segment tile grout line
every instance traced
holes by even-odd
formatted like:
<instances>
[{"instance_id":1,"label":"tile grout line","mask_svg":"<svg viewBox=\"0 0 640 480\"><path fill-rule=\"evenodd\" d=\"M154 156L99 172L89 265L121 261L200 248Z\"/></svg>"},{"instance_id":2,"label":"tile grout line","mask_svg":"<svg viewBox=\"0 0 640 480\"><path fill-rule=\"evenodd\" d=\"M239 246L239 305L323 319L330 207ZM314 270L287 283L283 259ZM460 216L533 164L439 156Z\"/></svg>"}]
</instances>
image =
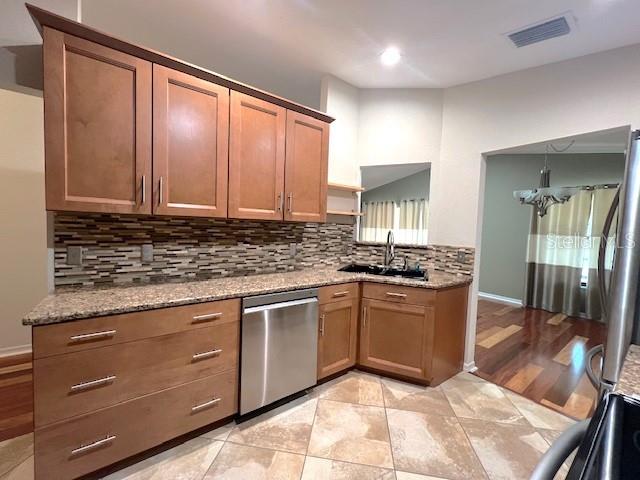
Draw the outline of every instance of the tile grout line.
<instances>
[{"instance_id":1,"label":"tile grout line","mask_svg":"<svg viewBox=\"0 0 640 480\"><path fill-rule=\"evenodd\" d=\"M211 468L217 459L220 454L226 443L226 440L222 441L213 439L209 439L211 444L212 443L216 442L220 442L223 444L222 445L212 460L203 474L200 478L200 480L204 480L211 469ZM204 437L200 436L196 438L206 438L208 437Z\"/></svg>"},{"instance_id":2,"label":"tile grout line","mask_svg":"<svg viewBox=\"0 0 640 480\"><path fill-rule=\"evenodd\" d=\"M310 442L314 427L321 398L319 395L316 401L316 406L314 410L314 414L313 419L311 423L311 428L304 456L303 465L300 474L299 480L302 480L302 476L303 476L309 449Z\"/></svg>"},{"instance_id":3,"label":"tile grout line","mask_svg":"<svg viewBox=\"0 0 640 480\"><path fill-rule=\"evenodd\" d=\"M393 450L393 445L390 430L387 408L387 404L385 396L384 387L382 380L380 380L380 384L384 409L385 419L386 424L387 428L387 432L389 437L389 444L392 461L394 474L397 478L396 472L397 472L396 462Z\"/></svg>"},{"instance_id":4,"label":"tile grout line","mask_svg":"<svg viewBox=\"0 0 640 480\"><path fill-rule=\"evenodd\" d=\"M271 447L260 446L251 444L246 444L235 441L227 441L224 443L228 443L233 445L247 447L261 449L281 453L289 454L294 455L303 456L306 454L301 453L278 449Z\"/></svg>"},{"instance_id":5,"label":"tile grout line","mask_svg":"<svg viewBox=\"0 0 640 480\"><path fill-rule=\"evenodd\" d=\"M29 460L31 458L35 455L31 454L27 458L15 465L5 472L1 474L1 478L3 478L7 477L19 467Z\"/></svg>"},{"instance_id":6,"label":"tile grout line","mask_svg":"<svg viewBox=\"0 0 640 480\"><path fill-rule=\"evenodd\" d=\"M487 471L480 457L480 456L470 438L459 418L456 415L457 422L461 429L479 464L487 479L491 479L491 477ZM486 422L489 423L494 423L492 422Z\"/></svg>"}]
</instances>

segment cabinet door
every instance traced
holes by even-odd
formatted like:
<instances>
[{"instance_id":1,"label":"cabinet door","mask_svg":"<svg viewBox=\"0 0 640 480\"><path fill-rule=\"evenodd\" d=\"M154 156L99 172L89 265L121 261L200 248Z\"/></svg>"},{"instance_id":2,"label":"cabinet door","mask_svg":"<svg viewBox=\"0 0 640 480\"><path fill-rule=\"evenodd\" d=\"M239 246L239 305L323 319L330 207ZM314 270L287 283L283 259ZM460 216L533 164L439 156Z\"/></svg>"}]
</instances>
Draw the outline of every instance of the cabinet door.
<instances>
[{"instance_id":1,"label":"cabinet door","mask_svg":"<svg viewBox=\"0 0 640 480\"><path fill-rule=\"evenodd\" d=\"M283 218L285 145L286 109L238 92L231 91L229 174L229 218L280 220Z\"/></svg>"},{"instance_id":2,"label":"cabinet door","mask_svg":"<svg viewBox=\"0 0 640 480\"><path fill-rule=\"evenodd\" d=\"M297 221L322 222L326 221L328 152L329 130L329 124L300 113L288 111L287 116L285 181L286 203L285 220Z\"/></svg>"},{"instance_id":3,"label":"cabinet door","mask_svg":"<svg viewBox=\"0 0 640 480\"><path fill-rule=\"evenodd\" d=\"M151 187L152 67L151 63L106 47L50 29L44 28L44 82L46 177L46 202L48 210L120 213L151 213Z\"/></svg>"},{"instance_id":4,"label":"cabinet door","mask_svg":"<svg viewBox=\"0 0 640 480\"><path fill-rule=\"evenodd\" d=\"M387 372L428 381L431 375L431 351L433 332L433 307L410 305L368 299L364 298L359 362L363 365Z\"/></svg>"},{"instance_id":5,"label":"cabinet door","mask_svg":"<svg viewBox=\"0 0 640 480\"><path fill-rule=\"evenodd\" d=\"M228 132L229 120L229 89L159 65L153 65L153 147L154 213L159 214L216 217L227 217Z\"/></svg>"},{"instance_id":6,"label":"cabinet door","mask_svg":"<svg viewBox=\"0 0 640 480\"><path fill-rule=\"evenodd\" d=\"M320 305L320 309L318 356L318 379L320 379L355 365L356 357L357 326L358 310L358 299L341 301Z\"/></svg>"}]
</instances>

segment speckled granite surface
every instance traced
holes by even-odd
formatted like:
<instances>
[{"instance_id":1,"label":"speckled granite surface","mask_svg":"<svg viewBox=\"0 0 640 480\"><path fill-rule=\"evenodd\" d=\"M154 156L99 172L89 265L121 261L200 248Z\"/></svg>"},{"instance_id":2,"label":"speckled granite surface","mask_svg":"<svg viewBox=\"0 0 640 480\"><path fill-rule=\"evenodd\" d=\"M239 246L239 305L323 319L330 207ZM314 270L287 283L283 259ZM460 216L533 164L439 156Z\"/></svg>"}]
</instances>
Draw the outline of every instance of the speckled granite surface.
<instances>
[{"instance_id":1,"label":"speckled granite surface","mask_svg":"<svg viewBox=\"0 0 640 480\"><path fill-rule=\"evenodd\" d=\"M28 314L22 322L26 325L42 325L98 316L147 310L151 309L256 295L356 281L362 281L436 289L468 284L472 281L472 277L433 271L429 272L429 281L342 272L332 269L314 269L281 273L222 278L203 281L94 289L82 289L71 291L62 291L49 295Z\"/></svg>"},{"instance_id":2,"label":"speckled granite surface","mask_svg":"<svg viewBox=\"0 0 640 480\"><path fill-rule=\"evenodd\" d=\"M629 349L621 372L620 379L616 386L615 391L623 394L630 395L640 396L640 345L631 345Z\"/></svg>"}]
</instances>

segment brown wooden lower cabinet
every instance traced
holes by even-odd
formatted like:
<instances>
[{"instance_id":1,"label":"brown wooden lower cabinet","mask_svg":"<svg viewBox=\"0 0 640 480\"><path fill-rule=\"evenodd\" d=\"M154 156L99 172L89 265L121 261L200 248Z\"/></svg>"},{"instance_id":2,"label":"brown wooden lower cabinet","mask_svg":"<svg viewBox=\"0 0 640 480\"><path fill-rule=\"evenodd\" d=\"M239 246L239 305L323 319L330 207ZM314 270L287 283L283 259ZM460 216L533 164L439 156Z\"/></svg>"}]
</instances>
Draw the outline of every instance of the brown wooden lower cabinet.
<instances>
[{"instance_id":1,"label":"brown wooden lower cabinet","mask_svg":"<svg viewBox=\"0 0 640 480\"><path fill-rule=\"evenodd\" d=\"M235 414L238 408L239 299L222 301L96 318L34 328L35 464L36 479L72 479L99 469L206 425ZM460 371L463 362L468 286L437 290L381 284L353 282L319 288L318 380L343 371L357 364L385 374L435 386Z\"/></svg>"},{"instance_id":2,"label":"brown wooden lower cabinet","mask_svg":"<svg viewBox=\"0 0 640 480\"><path fill-rule=\"evenodd\" d=\"M356 362L358 308L359 302L356 297L355 299L342 300L320 305L319 311L318 362L318 380L353 366Z\"/></svg>"},{"instance_id":3,"label":"brown wooden lower cabinet","mask_svg":"<svg viewBox=\"0 0 640 480\"><path fill-rule=\"evenodd\" d=\"M368 299L364 299L359 361L361 365L400 375L428 381L431 373L430 365L434 318L433 307L399 304L391 302Z\"/></svg>"},{"instance_id":4,"label":"brown wooden lower cabinet","mask_svg":"<svg viewBox=\"0 0 640 480\"><path fill-rule=\"evenodd\" d=\"M459 372L463 369L468 285L438 290L427 290L418 288L364 283L363 292L358 364L385 373L402 377L435 386Z\"/></svg>"},{"instance_id":5,"label":"brown wooden lower cabinet","mask_svg":"<svg viewBox=\"0 0 640 480\"><path fill-rule=\"evenodd\" d=\"M226 372L131 400L111 407L46 426L35 431L35 473L37 479L72 479L91 472L148 449L176 437L236 413L237 409L237 370Z\"/></svg>"}]
</instances>

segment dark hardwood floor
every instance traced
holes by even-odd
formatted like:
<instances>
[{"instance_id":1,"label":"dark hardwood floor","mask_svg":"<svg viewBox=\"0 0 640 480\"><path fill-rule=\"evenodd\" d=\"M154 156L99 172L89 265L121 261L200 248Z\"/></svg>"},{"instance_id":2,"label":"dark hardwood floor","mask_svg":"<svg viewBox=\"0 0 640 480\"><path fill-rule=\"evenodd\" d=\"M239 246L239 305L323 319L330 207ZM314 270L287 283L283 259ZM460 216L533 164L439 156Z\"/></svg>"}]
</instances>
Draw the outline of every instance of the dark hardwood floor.
<instances>
[{"instance_id":1,"label":"dark hardwood floor","mask_svg":"<svg viewBox=\"0 0 640 480\"><path fill-rule=\"evenodd\" d=\"M33 431L33 393L32 370L32 355L30 354L18 355L4 358L0 358L0 441L19 436Z\"/></svg>"},{"instance_id":2,"label":"dark hardwood floor","mask_svg":"<svg viewBox=\"0 0 640 480\"><path fill-rule=\"evenodd\" d=\"M544 405L578 419L586 418L593 409L596 393L585 374L585 354L591 347L603 343L606 337L606 327L599 322L571 317L542 310L512 306L479 299L476 347L476 357L477 375Z\"/></svg>"}]
</instances>

